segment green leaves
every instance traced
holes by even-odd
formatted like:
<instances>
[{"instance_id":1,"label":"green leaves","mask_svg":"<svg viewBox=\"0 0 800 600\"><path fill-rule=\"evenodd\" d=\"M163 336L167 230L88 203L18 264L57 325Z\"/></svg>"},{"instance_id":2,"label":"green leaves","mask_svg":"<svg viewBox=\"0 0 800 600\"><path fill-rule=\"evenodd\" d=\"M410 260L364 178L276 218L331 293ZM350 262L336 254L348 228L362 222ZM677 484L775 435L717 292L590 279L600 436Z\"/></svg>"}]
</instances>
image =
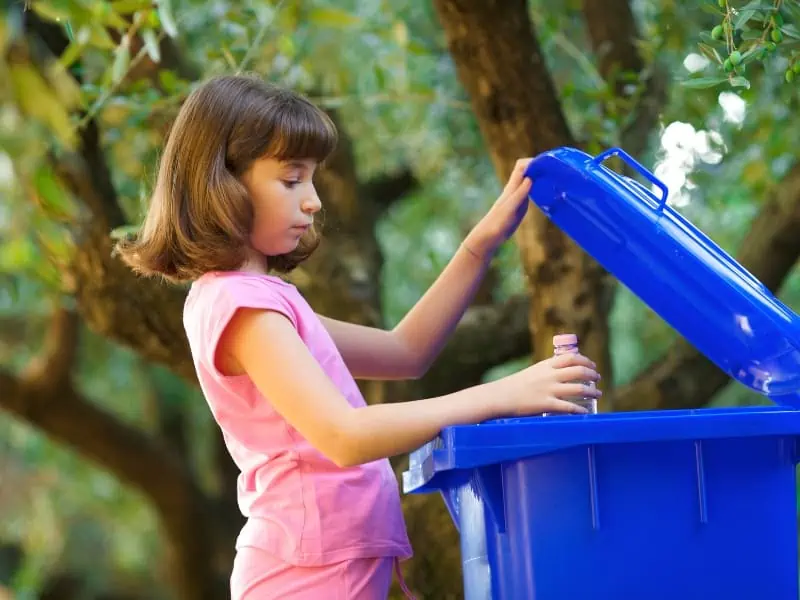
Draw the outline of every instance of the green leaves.
<instances>
[{"instance_id":1,"label":"green leaves","mask_svg":"<svg viewBox=\"0 0 800 600\"><path fill-rule=\"evenodd\" d=\"M730 79L731 86L736 87L743 87L749 89L751 85L750 81L744 77L738 76Z\"/></svg>"},{"instance_id":2,"label":"green leaves","mask_svg":"<svg viewBox=\"0 0 800 600\"><path fill-rule=\"evenodd\" d=\"M733 22L733 26L734 30L740 29L757 14L757 10L742 10L736 17Z\"/></svg>"},{"instance_id":3,"label":"green leaves","mask_svg":"<svg viewBox=\"0 0 800 600\"><path fill-rule=\"evenodd\" d=\"M31 239L23 236L18 236L7 240L0 245L0 272L24 272L35 267L38 258L35 246Z\"/></svg>"},{"instance_id":4,"label":"green leaves","mask_svg":"<svg viewBox=\"0 0 800 600\"><path fill-rule=\"evenodd\" d=\"M159 63L161 59L161 55L158 38L154 30L146 27L141 33L147 53L153 62Z\"/></svg>"},{"instance_id":5,"label":"green leaves","mask_svg":"<svg viewBox=\"0 0 800 600\"><path fill-rule=\"evenodd\" d=\"M728 77L718 76L716 77L700 77L681 80L680 83L683 87L697 89L713 88L727 82L734 87L740 87L749 88L751 84L748 79L740 76Z\"/></svg>"},{"instance_id":6,"label":"green leaves","mask_svg":"<svg viewBox=\"0 0 800 600\"><path fill-rule=\"evenodd\" d=\"M125 240L135 238L140 228L136 225L125 225L116 228L112 230L109 234L112 239L117 240Z\"/></svg>"},{"instance_id":7,"label":"green leaves","mask_svg":"<svg viewBox=\"0 0 800 600\"><path fill-rule=\"evenodd\" d=\"M75 132L71 120L69 111L71 107L60 100L48 83L37 70L26 64L12 64L8 67L10 78L11 86L19 106L26 115L44 124L65 146L72 147L76 140Z\"/></svg>"},{"instance_id":8,"label":"green leaves","mask_svg":"<svg viewBox=\"0 0 800 600\"><path fill-rule=\"evenodd\" d=\"M153 6L152 0L113 0L110 4L112 10L122 15L128 15L133 14L139 11L143 11L149 9Z\"/></svg>"},{"instance_id":9,"label":"green leaves","mask_svg":"<svg viewBox=\"0 0 800 600\"><path fill-rule=\"evenodd\" d=\"M156 0L157 10L161 25L167 35L173 38L177 37L178 31L172 11L171 0Z\"/></svg>"},{"instance_id":10,"label":"green leaves","mask_svg":"<svg viewBox=\"0 0 800 600\"><path fill-rule=\"evenodd\" d=\"M699 77L680 81L680 84L685 87L699 89L715 87L729 80L728 77Z\"/></svg>"},{"instance_id":11,"label":"green leaves","mask_svg":"<svg viewBox=\"0 0 800 600\"><path fill-rule=\"evenodd\" d=\"M787 24L780 27L783 34L793 39L800 40L800 29L793 24Z\"/></svg>"},{"instance_id":12,"label":"green leaves","mask_svg":"<svg viewBox=\"0 0 800 600\"><path fill-rule=\"evenodd\" d=\"M71 12L69 2L62 0L51 1L49 0L37 0L32 3L32 9L41 17L47 20L57 22L66 21L71 17Z\"/></svg>"},{"instance_id":13,"label":"green leaves","mask_svg":"<svg viewBox=\"0 0 800 600\"><path fill-rule=\"evenodd\" d=\"M706 84L713 86L727 82L730 86L750 88L751 83L745 75L747 62L767 63L782 55L789 55L791 62L794 54L800 46L800 31L792 21L800 20L800 2L796 0L753 0L740 7L730 2L722 2L718 4L722 11L722 21L713 27L710 33L700 32L700 51L729 76L717 80L717 84L711 84L713 77L705 78L699 83L692 83L692 79L682 83L689 87L700 87ZM794 78L787 71L784 78L790 83ZM715 9L705 5L712 12L719 14ZM786 42L789 37L792 43Z\"/></svg>"},{"instance_id":14,"label":"green leaves","mask_svg":"<svg viewBox=\"0 0 800 600\"><path fill-rule=\"evenodd\" d=\"M47 163L42 163L34 172L32 178L33 187L40 205L48 216L59 221L68 222L77 216L76 207L70 196Z\"/></svg>"},{"instance_id":15,"label":"green leaves","mask_svg":"<svg viewBox=\"0 0 800 600\"><path fill-rule=\"evenodd\" d=\"M115 49L114 56L114 60L111 67L110 74L111 82L114 84L119 84L127 72L131 61L129 39L126 35L119 46Z\"/></svg>"},{"instance_id":16,"label":"green leaves","mask_svg":"<svg viewBox=\"0 0 800 600\"><path fill-rule=\"evenodd\" d=\"M308 19L310 23L316 26L320 26L340 28L348 28L360 24L361 20L359 17L341 9L332 7L313 7L308 14Z\"/></svg>"}]
</instances>

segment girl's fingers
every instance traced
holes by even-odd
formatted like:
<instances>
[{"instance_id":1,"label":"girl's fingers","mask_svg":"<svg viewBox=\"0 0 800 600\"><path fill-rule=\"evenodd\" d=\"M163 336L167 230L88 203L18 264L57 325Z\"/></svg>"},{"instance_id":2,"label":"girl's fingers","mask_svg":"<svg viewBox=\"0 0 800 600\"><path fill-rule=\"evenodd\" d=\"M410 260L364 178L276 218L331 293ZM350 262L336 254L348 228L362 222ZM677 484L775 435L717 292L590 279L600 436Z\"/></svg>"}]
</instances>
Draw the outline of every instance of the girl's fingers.
<instances>
[{"instance_id":1,"label":"girl's fingers","mask_svg":"<svg viewBox=\"0 0 800 600\"><path fill-rule=\"evenodd\" d=\"M586 414L589 412L586 408L571 402L552 397L547 399L545 407L543 412L556 413L581 414Z\"/></svg>"},{"instance_id":2,"label":"girl's fingers","mask_svg":"<svg viewBox=\"0 0 800 600\"><path fill-rule=\"evenodd\" d=\"M507 193L518 188L522 181L526 169L531 160L530 158L526 158L517 160L514 168L509 178L503 193Z\"/></svg>"},{"instance_id":3,"label":"girl's fingers","mask_svg":"<svg viewBox=\"0 0 800 600\"><path fill-rule=\"evenodd\" d=\"M532 184L531 180L526 177L514 188L506 191L500 198L499 203L503 205L508 206L510 210L514 211L520 205L523 200L527 200L527 195L531 188Z\"/></svg>"},{"instance_id":4,"label":"girl's fingers","mask_svg":"<svg viewBox=\"0 0 800 600\"><path fill-rule=\"evenodd\" d=\"M532 183L531 179L526 177L522 181L518 187L514 191L511 196L515 201L512 203L517 204L522 200L527 198L528 193L531 189Z\"/></svg>"},{"instance_id":5,"label":"girl's fingers","mask_svg":"<svg viewBox=\"0 0 800 600\"><path fill-rule=\"evenodd\" d=\"M585 366L576 365L559 369L555 371L557 381L563 382L574 381L600 381L600 375L592 368Z\"/></svg>"},{"instance_id":6,"label":"girl's fingers","mask_svg":"<svg viewBox=\"0 0 800 600\"><path fill-rule=\"evenodd\" d=\"M563 354L556 356L550 358L551 364L554 368L562 368L574 366L584 366L592 369L596 369L596 364L587 357L578 353L576 354Z\"/></svg>"},{"instance_id":7,"label":"girl's fingers","mask_svg":"<svg viewBox=\"0 0 800 600\"><path fill-rule=\"evenodd\" d=\"M593 386L580 383L561 383L554 386L555 395L560 398L575 396L590 397L598 398L603 395L601 390Z\"/></svg>"}]
</instances>

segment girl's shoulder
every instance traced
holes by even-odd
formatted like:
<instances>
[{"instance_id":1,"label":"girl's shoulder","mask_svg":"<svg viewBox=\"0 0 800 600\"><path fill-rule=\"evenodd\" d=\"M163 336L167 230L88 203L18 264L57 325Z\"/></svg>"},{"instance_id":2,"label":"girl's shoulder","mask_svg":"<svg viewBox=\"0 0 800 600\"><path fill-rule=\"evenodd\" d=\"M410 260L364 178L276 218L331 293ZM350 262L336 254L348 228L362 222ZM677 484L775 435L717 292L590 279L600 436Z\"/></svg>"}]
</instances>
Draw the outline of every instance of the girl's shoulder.
<instances>
[{"instance_id":1,"label":"girl's shoulder","mask_svg":"<svg viewBox=\"0 0 800 600\"><path fill-rule=\"evenodd\" d=\"M239 308L253 308L277 311L288 317L296 327L304 317L306 303L294 285L275 276L237 271L235 272L209 272L193 282L186 299L184 307L184 322L188 329L193 322L197 327L203 323L228 320Z\"/></svg>"},{"instance_id":2,"label":"girl's shoulder","mask_svg":"<svg viewBox=\"0 0 800 600\"><path fill-rule=\"evenodd\" d=\"M240 271L213 271L205 274L193 282L187 297L187 302L209 302L213 305L216 301L226 299L235 299L246 300L252 297L257 298L265 296L293 296L298 293L294 285L276 276Z\"/></svg>"},{"instance_id":3,"label":"girl's shoulder","mask_svg":"<svg viewBox=\"0 0 800 600\"><path fill-rule=\"evenodd\" d=\"M284 315L299 332L305 329L306 316L302 305L302 301L294 286L275 277L242 272L226 272L218 274L212 272L204 275L193 283L185 300L183 315L183 323L192 353L200 363L213 370L217 347L237 311L241 309L257 309L273 311Z\"/></svg>"}]
</instances>

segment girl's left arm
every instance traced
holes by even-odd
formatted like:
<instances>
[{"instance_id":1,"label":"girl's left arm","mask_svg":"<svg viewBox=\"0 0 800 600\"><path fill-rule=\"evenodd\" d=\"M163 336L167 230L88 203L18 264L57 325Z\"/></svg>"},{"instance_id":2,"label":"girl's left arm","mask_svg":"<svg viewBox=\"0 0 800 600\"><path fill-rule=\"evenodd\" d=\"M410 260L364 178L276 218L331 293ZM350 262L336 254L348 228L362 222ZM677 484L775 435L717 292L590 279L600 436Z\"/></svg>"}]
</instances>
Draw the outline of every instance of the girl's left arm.
<instances>
[{"instance_id":1,"label":"girl's left arm","mask_svg":"<svg viewBox=\"0 0 800 600\"><path fill-rule=\"evenodd\" d=\"M354 377L361 379L414 379L424 375L443 347L472 300L496 250L516 229L527 211L530 180L523 177L529 159L518 161L501 195L481 221L476 225L434 283L394 329L390 331L347 323L324 317L321 318Z\"/></svg>"}]
</instances>

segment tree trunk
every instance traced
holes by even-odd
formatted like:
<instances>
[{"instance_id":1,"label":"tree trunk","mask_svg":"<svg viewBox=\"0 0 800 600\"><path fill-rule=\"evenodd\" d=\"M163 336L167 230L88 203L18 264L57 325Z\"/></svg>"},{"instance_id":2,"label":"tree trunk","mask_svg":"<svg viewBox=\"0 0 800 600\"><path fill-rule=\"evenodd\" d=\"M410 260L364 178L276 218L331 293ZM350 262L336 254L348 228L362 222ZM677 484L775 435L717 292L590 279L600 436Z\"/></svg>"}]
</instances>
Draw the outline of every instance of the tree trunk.
<instances>
[{"instance_id":1,"label":"tree trunk","mask_svg":"<svg viewBox=\"0 0 800 600\"><path fill-rule=\"evenodd\" d=\"M509 175L517 159L534 155L556 147L575 143L562 113L560 103L527 13L527 2L523 0L498 0L479 2L468 0L436 0L435 4L459 78L467 92L498 176L504 181ZM579 335L582 352L596 361L606 383L611 380L607 317L611 301L610 281L598 264L569 239L539 211L531 207L516 236L531 297L529 325L535 359L539 360L552 354L552 336L570 331Z\"/></svg>"}]
</instances>

